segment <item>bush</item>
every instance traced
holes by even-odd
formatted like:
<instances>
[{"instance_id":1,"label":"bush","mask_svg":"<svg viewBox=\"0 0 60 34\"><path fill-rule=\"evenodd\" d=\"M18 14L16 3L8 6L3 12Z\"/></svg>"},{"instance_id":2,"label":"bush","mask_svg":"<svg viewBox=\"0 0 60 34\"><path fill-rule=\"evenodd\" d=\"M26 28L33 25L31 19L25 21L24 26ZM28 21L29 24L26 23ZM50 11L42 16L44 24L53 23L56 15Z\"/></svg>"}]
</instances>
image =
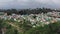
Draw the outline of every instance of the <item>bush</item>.
<instances>
[{"instance_id":1,"label":"bush","mask_svg":"<svg viewBox=\"0 0 60 34\"><path fill-rule=\"evenodd\" d=\"M25 32L27 33L24 34L60 34L60 23L58 22L52 24L46 25L43 27L39 27L33 28Z\"/></svg>"}]
</instances>

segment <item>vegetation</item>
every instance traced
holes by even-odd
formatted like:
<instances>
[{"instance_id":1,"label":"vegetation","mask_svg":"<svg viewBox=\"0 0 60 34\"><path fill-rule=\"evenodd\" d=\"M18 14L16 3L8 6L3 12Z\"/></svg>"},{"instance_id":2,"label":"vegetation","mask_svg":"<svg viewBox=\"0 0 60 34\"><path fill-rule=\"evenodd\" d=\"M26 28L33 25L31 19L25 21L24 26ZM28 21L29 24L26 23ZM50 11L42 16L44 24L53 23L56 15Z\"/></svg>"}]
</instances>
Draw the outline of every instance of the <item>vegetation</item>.
<instances>
[{"instance_id":1,"label":"vegetation","mask_svg":"<svg viewBox=\"0 0 60 34\"><path fill-rule=\"evenodd\" d=\"M0 19L0 33L5 34L60 34L60 21L59 21L55 23L51 23L47 25L44 25L44 27L40 26L32 27L32 26L29 22L29 21L24 20L23 24L22 24L18 22L14 22L16 21L11 22L10 20L6 20ZM29 26L29 24L30 24L30 25Z\"/></svg>"},{"instance_id":2,"label":"vegetation","mask_svg":"<svg viewBox=\"0 0 60 34\"><path fill-rule=\"evenodd\" d=\"M58 18L57 20L56 18L53 17L50 17L50 15L47 16L47 14L44 13L47 13L47 12L58 11L58 10L54 10L54 9L52 10L52 9L47 9L47 8L36 8L36 9L23 9L24 10L8 9L8 10L0 10L1 12L7 12L8 13L8 16L7 15L6 16L5 15L4 16L0 18L0 34L60 34L60 19ZM11 15L12 13L15 13L15 14L21 14L21 15ZM42 14L42 11L44 14ZM31 15L29 15L30 13ZM37 14L37 16L35 14ZM16 16L14 17L14 16ZM40 13L41 13L41 14ZM34 14L34 15L33 14ZM19 16L19 17L18 16ZM18 17L18 18L17 17Z\"/></svg>"},{"instance_id":3,"label":"vegetation","mask_svg":"<svg viewBox=\"0 0 60 34\"><path fill-rule=\"evenodd\" d=\"M14 9L10 9L4 10L6 9L0 9L0 12L7 12L9 16L10 15L12 14L12 13L24 15L29 14L38 14L43 12L44 13L55 11L58 11L59 13L60 10L58 10L47 8L37 8L35 9L18 9L20 10Z\"/></svg>"}]
</instances>

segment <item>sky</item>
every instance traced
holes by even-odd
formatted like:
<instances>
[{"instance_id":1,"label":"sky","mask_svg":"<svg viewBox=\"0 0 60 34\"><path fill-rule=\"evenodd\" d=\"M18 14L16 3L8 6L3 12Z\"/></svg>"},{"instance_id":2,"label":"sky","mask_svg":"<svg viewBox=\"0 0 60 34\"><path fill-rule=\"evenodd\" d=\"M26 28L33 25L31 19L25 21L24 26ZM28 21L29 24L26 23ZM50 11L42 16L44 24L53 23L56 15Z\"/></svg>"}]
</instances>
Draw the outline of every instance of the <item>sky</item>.
<instances>
[{"instance_id":1,"label":"sky","mask_svg":"<svg viewBox=\"0 0 60 34\"><path fill-rule=\"evenodd\" d=\"M55 9L60 9L60 0L0 0L0 9L8 9L12 8L19 9L32 8L38 8L42 7L49 8L55 8L53 9L57 8Z\"/></svg>"}]
</instances>

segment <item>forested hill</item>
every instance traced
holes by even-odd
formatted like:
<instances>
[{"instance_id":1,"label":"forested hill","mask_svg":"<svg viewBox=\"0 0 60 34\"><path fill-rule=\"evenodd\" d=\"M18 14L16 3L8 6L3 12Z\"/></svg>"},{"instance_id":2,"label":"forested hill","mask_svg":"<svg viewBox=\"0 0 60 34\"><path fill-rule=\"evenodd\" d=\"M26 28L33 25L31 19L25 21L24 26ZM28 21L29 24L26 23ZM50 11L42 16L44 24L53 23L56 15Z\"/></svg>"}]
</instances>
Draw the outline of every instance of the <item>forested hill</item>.
<instances>
[{"instance_id":1,"label":"forested hill","mask_svg":"<svg viewBox=\"0 0 60 34\"><path fill-rule=\"evenodd\" d=\"M47 8L38 8L34 9L18 9L20 10L14 9L10 9L4 10L6 9L2 10L4 9L0 9L0 12L7 12L8 14L9 15L13 13L18 14L25 14L23 15L28 14L38 14L43 12L44 13L55 11L56 11L60 12L60 10L58 10Z\"/></svg>"}]
</instances>

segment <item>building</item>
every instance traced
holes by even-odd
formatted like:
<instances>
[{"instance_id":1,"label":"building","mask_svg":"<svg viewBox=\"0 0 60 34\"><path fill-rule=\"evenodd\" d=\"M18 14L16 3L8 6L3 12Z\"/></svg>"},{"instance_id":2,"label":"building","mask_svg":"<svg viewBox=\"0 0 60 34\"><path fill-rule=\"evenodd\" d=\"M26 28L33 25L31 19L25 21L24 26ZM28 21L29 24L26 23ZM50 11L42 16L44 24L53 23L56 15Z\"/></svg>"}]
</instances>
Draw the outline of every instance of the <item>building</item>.
<instances>
[{"instance_id":1,"label":"building","mask_svg":"<svg viewBox=\"0 0 60 34\"><path fill-rule=\"evenodd\" d=\"M6 15L8 14L4 12L0 12L0 16L3 15L7 16Z\"/></svg>"},{"instance_id":2,"label":"building","mask_svg":"<svg viewBox=\"0 0 60 34\"><path fill-rule=\"evenodd\" d=\"M52 11L54 12L49 12L46 14L52 17L59 17L60 19L60 12L58 12Z\"/></svg>"}]
</instances>

